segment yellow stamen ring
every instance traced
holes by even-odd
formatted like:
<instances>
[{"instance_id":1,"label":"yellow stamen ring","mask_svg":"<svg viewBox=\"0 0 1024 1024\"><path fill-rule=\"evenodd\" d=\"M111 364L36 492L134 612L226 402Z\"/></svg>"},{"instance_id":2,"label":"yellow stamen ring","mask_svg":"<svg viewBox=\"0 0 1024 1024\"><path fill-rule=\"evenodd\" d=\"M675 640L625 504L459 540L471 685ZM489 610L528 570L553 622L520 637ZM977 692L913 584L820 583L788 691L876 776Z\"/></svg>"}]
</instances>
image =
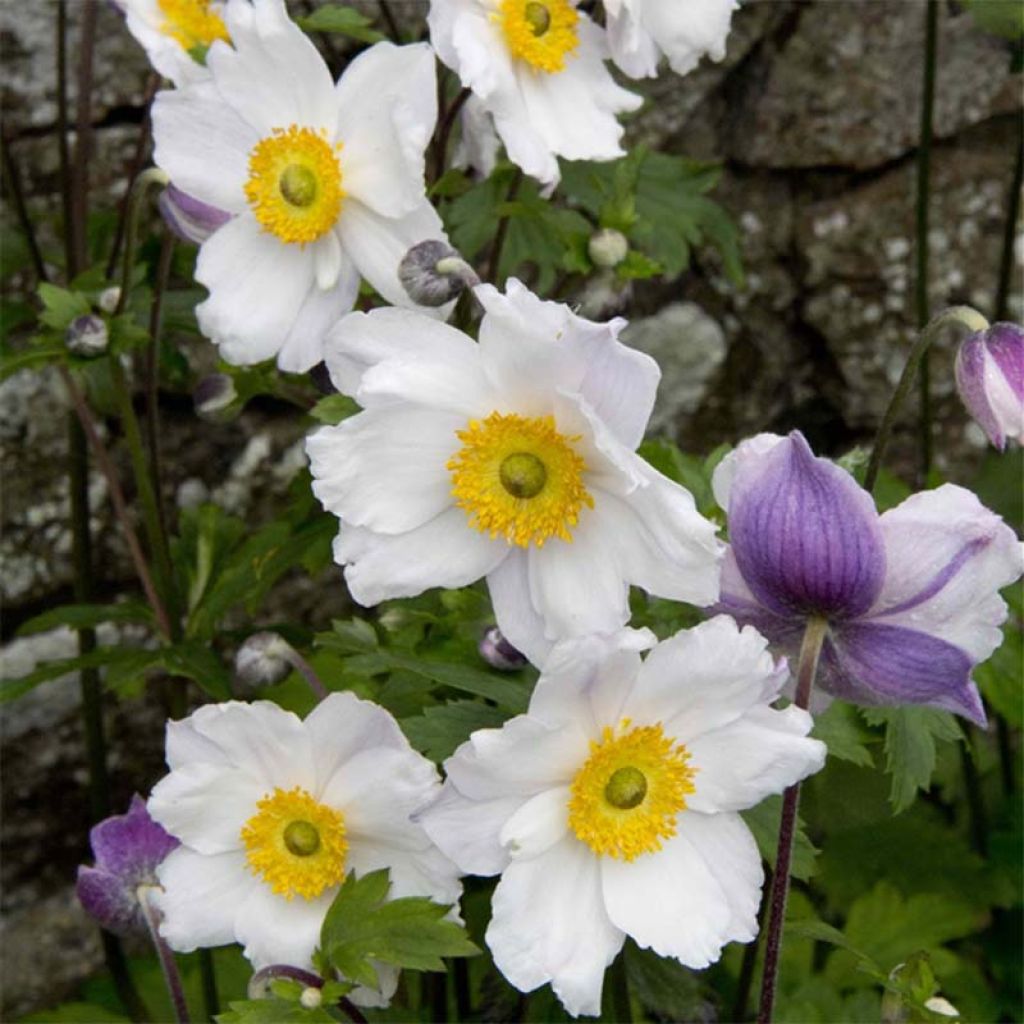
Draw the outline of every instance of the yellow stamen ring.
<instances>
[{"instance_id":1,"label":"yellow stamen ring","mask_svg":"<svg viewBox=\"0 0 1024 1024\"><path fill-rule=\"evenodd\" d=\"M530 418L493 412L483 421L471 420L467 428L456 433L463 446L446 464L451 474L456 504L467 512L471 526L524 548L533 543L540 547L553 536L572 542L571 528L578 523L581 508L595 505L584 483L585 461L572 447L579 437L559 434L552 416Z\"/></svg>"},{"instance_id":2,"label":"yellow stamen ring","mask_svg":"<svg viewBox=\"0 0 1024 1024\"><path fill-rule=\"evenodd\" d=\"M689 752L664 734L661 724L631 728L629 719L623 719L618 728L604 727L600 741L591 741L589 757L573 779L569 804L569 823L574 834L597 854L630 861L643 854L661 849L662 841L676 835L678 815L686 808L686 796L693 793L695 770L689 764Z\"/></svg>"},{"instance_id":3,"label":"yellow stamen ring","mask_svg":"<svg viewBox=\"0 0 1024 1024\"><path fill-rule=\"evenodd\" d=\"M292 124L288 129L278 128L255 145L249 154L249 178L243 188L259 224L284 242L304 244L314 241L326 234L337 222L344 195L339 155L341 145L330 146L323 133Z\"/></svg>"},{"instance_id":4,"label":"yellow stamen ring","mask_svg":"<svg viewBox=\"0 0 1024 1024\"><path fill-rule=\"evenodd\" d=\"M273 892L290 900L297 894L308 900L316 898L326 889L341 882L344 876L347 845L345 824L341 813L317 801L304 789L297 787L287 791L277 788L257 803L257 812L241 829L241 840L246 849L249 868L269 885Z\"/></svg>"},{"instance_id":5,"label":"yellow stamen ring","mask_svg":"<svg viewBox=\"0 0 1024 1024\"><path fill-rule=\"evenodd\" d=\"M571 56L579 45L577 26L579 15L574 6L565 0L502 0L500 7L491 17L498 22L512 56L523 61L537 71L556 73L565 69L567 57Z\"/></svg>"},{"instance_id":6,"label":"yellow stamen ring","mask_svg":"<svg viewBox=\"0 0 1024 1024\"><path fill-rule=\"evenodd\" d=\"M158 7L164 19L160 29L164 34L172 38L188 51L198 48L206 49L216 40L230 41L229 34L221 17L210 9L210 0L158 0Z\"/></svg>"}]
</instances>

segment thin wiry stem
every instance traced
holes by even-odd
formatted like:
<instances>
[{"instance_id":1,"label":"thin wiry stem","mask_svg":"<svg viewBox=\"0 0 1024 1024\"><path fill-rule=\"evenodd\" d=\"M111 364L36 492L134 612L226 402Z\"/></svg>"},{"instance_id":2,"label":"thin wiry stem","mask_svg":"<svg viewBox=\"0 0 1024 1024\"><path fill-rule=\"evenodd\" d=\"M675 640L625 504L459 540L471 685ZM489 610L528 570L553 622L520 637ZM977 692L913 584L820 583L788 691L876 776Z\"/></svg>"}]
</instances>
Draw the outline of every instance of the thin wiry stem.
<instances>
[{"instance_id":1,"label":"thin wiry stem","mask_svg":"<svg viewBox=\"0 0 1024 1024\"><path fill-rule=\"evenodd\" d=\"M34 225L28 212L20 172L10 150L10 141L5 138L0 145L0 156L2 160L3 180L7 194L13 206L18 223L27 245L36 276L40 282L48 282L48 274L36 235Z\"/></svg>"},{"instance_id":2,"label":"thin wiry stem","mask_svg":"<svg viewBox=\"0 0 1024 1024\"><path fill-rule=\"evenodd\" d=\"M1007 211L1001 252L999 274L994 310L994 321L1003 321L1007 317L1010 288L1015 260L1015 245L1016 229L1020 211L1022 184L1024 184L1024 120L1018 118L1018 134L1014 169L1006 204Z\"/></svg>"},{"instance_id":3,"label":"thin wiry stem","mask_svg":"<svg viewBox=\"0 0 1024 1024\"><path fill-rule=\"evenodd\" d=\"M150 937L155 948L174 1011L177 1024L190 1024L190 1017L181 977L174 954L159 933L159 919L158 912L149 899L155 887L151 886L140 886L136 893Z\"/></svg>"}]
</instances>

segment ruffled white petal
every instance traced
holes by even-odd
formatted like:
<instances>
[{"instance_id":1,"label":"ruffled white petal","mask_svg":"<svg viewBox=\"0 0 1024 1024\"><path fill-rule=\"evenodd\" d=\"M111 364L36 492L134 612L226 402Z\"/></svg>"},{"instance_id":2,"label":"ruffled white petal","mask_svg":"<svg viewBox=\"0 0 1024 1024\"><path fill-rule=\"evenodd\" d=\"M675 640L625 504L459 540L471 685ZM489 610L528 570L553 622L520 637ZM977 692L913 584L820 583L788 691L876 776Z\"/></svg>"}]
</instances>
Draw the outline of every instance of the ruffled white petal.
<instances>
[{"instance_id":1,"label":"ruffled white petal","mask_svg":"<svg viewBox=\"0 0 1024 1024\"><path fill-rule=\"evenodd\" d=\"M176 40L161 29L164 18L155 0L121 0L119 6L124 8L126 26L134 37L144 48L154 68L163 76L169 79L179 88L207 79L209 75L208 69L193 59Z\"/></svg>"},{"instance_id":2,"label":"ruffled white petal","mask_svg":"<svg viewBox=\"0 0 1024 1024\"><path fill-rule=\"evenodd\" d=\"M513 646L527 657L532 664L542 667L554 644L546 637L544 620L532 602L530 594L528 552L523 549L515 548L487 576L488 589L495 617L504 636Z\"/></svg>"},{"instance_id":3,"label":"ruffled white petal","mask_svg":"<svg viewBox=\"0 0 1024 1024\"><path fill-rule=\"evenodd\" d=\"M336 887L329 888L318 897L308 900L302 897L296 897L290 900L276 894L266 885L257 883L244 903L238 906L234 924L235 938L243 947L244 954L256 970L271 964L282 963L309 970L311 966L312 953L319 943L320 932L324 918L337 891Z\"/></svg>"},{"instance_id":4,"label":"ruffled white petal","mask_svg":"<svg viewBox=\"0 0 1024 1024\"><path fill-rule=\"evenodd\" d=\"M394 217L413 211L424 197L424 152L434 130L437 114L434 54L427 43L399 46L381 41L351 61L337 85L338 122L336 135L343 145L341 157L346 193L384 217Z\"/></svg>"},{"instance_id":5,"label":"ruffled white petal","mask_svg":"<svg viewBox=\"0 0 1024 1024\"><path fill-rule=\"evenodd\" d=\"M234 921L238 910L260 884L248 870L244 853L237 851L207 857L186 847L179 847L170 853L157 868L156 875L163 889L154 894L155 903L163 916L159 931L172 948L180 952L190 952L198 948L224 945L235 941Z\"/></svg>"},{"instance_id":6,"label":"ruffled white petal","mask_svg":"<svg viewBox=\"0 0 1024 1024\"><path fill-rule=\"evenodd\" d=\"M504 542L495 541L471 527L463 510L452 507L420 527L398 535L377 534L367 529L343 523L334 544L334 557L338 563L347 566L345 576L352 598L364 606L371 606L392 598L414 596L432 587L456 588L469 585L489 573L507 554Z\"/></svg>"},{"instance_id":7,"label":"ruffled white petal","mask_svg":"<svg viewBox=\"0 0 1024 1024\"><path fill-rule=\"evenodd\" d=\"M1017 580L1024 569L1024 553L1013 531L1000 518L982 506L974 493L950 484L914 495L881 516L880 522L885 549L886 573L882 591L865 618L872 622L926 632L962 649L976 662L984 661L1002 642L1000 627L1008 612L998 590Z\"/></svg>"},{"instance_id":8,"label":"ruffled white petal","mask_svg":"<svg viewBox=\"0 0 1024 1024\"><path fill-rule=\"evenodd\" d=\"M246 213L225 224L201 247L196 268L196 280L210 290L210 297L195 309L200 328L219 346L224 359L236 365L250 365L275 356L293 328L297 315L314 283L313 258L311 249L285 243L261 229L251 214Z\"/></svg>"},{"instance_id":9,"label":"ruffled white petal","mask_svg":"<svg viewBox=\"0 0 1024 1024\"><path fill-rule=\"evenodd\" d=\"M452 506L451 475L445 466L461 445L455 433L466 426L464 417L405 404L393 407L367 410L334 426L325 426L307 438L306 448L313 477L313 491L324 507L347 523L387 534L399 534L421 526Z\"/></svg>"},{"instance_id":10,"label":"ruffled white petal","mask_svg":"<svg viewBox=\"0 0 1024 1024\"><path fill-rule=\"evenodd\" d=\"M695 792L687 798L688 806L702 812L737 811L752 807L771 794L781 793L784 789L822 768L828 749L820 741L807 738L814 722L807 712L793 706L778 711L761 704L750 709L737 720L721 728L697 736L687 743L691 758L691 767L695 769Z\"/></svg>"},{"instance_id":11,"label":"ruffled white petal","mask_svg":"<svg viewBox=\"0 0 1024 1024\"><path fill-rule=\"evenodd\" d=\"M702 734L734 722L752 707L773 700L788 677L785 666L777 666L767 648L767 640L751 627L740 629L729 616L717 616L691 629L680 632L657 645L647 656L622 713L638 722L663 722L666 732L685 744Z\"/></svg>"},{"instance_id":12,"label":"ruffled white petal","mask_svg":"<svg viewBox=\"0 0 1024 1024\"><path fill-rule=\"evenodd\" d=\"M526 801L505 823L498 839L513 861L537 857L562 840L568 833L568 806L570 798L570 787L564 786L542 792Z\"/></svg>"},{"instance_id":13,"label":"ruffled white petal","mask_svg":"<svg viewBox=\"0 0 1024 1024\"><path fill-rule=\"evenodd\" d=\"M492 918L485 937L499 971L520 991L529 992L548 981L570 1014L598 1015L604 971L622 947L625 934L611 922L602 898L599 861L588 848L571 835L536 858L511 862L493 894Z\"/></svg>"}]
</instances>

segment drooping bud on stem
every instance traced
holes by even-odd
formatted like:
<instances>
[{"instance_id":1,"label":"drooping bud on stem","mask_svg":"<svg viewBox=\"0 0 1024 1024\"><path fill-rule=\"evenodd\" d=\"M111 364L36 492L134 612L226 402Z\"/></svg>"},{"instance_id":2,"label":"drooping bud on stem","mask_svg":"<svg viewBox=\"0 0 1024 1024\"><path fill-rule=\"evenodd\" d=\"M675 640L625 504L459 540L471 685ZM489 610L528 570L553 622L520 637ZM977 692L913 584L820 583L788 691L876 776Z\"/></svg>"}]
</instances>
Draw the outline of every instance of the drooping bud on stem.
<instances>
[{"instance_id":1,"label":"drooping bud on stem","mask_svg":"<svg viewBox=\"0 0 1024 1024\"><path fill-rule=\"evenodd\" d=\"M479 284L479 277L470 265L450 246L439 240L427 240L411 247L400 262L398 273L401 283L412 300L418 304L433 307L440 306L456 298L464 290Z\"/></svg>"},{"instance_id":2,"label":"drooping bud on stem","mask_svg":"<svg viewBox=\"0 0 1024 1024\"><path fill-rule=\"evenodd\" d=\"M68 350L76 356L91 358L101 355L106 351L109 343L109 333L105 321L100 317L93 314L87 314L76 317L66 329L65 339Z\"/></svg>"}]
</instances>

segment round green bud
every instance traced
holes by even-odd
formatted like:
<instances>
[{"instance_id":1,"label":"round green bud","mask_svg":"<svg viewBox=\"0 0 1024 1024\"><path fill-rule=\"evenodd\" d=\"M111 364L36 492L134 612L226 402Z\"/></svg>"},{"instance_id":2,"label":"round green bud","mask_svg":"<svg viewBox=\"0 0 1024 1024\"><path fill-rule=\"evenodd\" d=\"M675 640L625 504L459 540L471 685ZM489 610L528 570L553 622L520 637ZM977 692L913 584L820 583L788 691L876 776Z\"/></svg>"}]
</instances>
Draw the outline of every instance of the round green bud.
<instances>
[{"instance_id":1,"label":"round green bud","mask_svg":"<svg viewBox=\"0 0 1024 1024\"><path fill-rule=\"evenodd\" d=\"M321 844L319 831L312 823L302 820L297 820L289 823L285 828L283 837L285 846L292 854L302 857L310 856L316 853Z\"/></svg>"},{"instance_id":2,"label":"round green bud","mask_svg":"<svg viewBox=\"0 0 1024 1024\"><path fill-rule=\"evenodd\" d=\"M605 787L604 796L608 803L617 808L625 810L632 809L640 805L645 798L647 791L647 781L645 775L638 768L631 766L626 766L616 770L610 777Z\"/></svg>"},{"instance_id":3,"label":"round green bud","mask_svg":"<svg viewBox=\"0 0 1024 1024\"><path fill-rule=\"evenodd\" d=\"M299 207L308 207L315 201L318 190L318 184L316 176L308 167L298 164L293 164L286 167L279 178L279 187L281 194L289 204Z\"/></svg>"},{"instance_id":4,"label":"round green bud","mask_svg":"<svg viewBox=\"0 0 1024 1024\"><path fill-rule=\"evenodd\" d=\"M499 477L502 485L508 493L517 498L527 499L535 497L544 488L547 477L547 471L543 462L535 455L525 452L509 454L502 462L499 469Z\"/></svg>"}]
</instances>

